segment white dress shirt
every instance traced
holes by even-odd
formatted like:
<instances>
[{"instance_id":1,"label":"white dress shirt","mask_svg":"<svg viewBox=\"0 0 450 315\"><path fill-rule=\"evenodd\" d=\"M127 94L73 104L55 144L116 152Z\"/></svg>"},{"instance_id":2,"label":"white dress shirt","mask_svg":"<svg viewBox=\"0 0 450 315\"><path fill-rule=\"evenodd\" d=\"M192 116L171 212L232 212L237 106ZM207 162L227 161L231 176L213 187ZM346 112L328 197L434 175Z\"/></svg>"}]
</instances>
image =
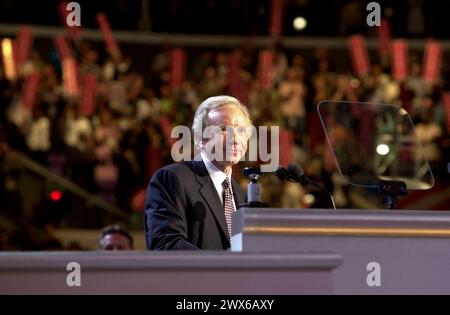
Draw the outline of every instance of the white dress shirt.
<instances>
[{"instance_id":1,"label":"white dress shirt","mask_svg":"<svg viewBox=\"0 0 450 315\"><path fill-rule=\"evenodd\" d=\"M232 194L233 201L234 211L236 211L236 206L235 202L231 182L232 184L231 177L231 170L229 175L227 176L224 172L220 170L208 159L206 155L202 152L201 155L202 159L205 164L206 167L215 187L220 199L223 205L223 183L226 177L228 177Z\"/></svg>"}]
</instances>

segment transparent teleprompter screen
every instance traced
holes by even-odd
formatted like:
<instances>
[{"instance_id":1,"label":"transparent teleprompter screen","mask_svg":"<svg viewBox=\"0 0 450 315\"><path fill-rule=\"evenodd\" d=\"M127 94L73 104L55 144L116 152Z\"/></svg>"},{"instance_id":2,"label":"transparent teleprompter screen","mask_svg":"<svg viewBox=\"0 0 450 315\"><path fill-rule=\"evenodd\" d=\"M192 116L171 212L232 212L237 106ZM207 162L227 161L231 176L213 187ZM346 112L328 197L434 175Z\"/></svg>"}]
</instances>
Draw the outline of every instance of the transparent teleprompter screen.
<instances>
[{"instance_id":1,"label":"transparent teleprompter screen","mask_svg":"<svg viewBox=\"0 0 450 315\"><path fill-rule=\"evenodd\" d=\"M357 186L376 187L380 181L388 180L405 182L408 190L424 190L432 188L434 184L434 176L424 155L411 118L407 111L397 105L357 102L330 101L326 100L319 103L317 109L333 157L342 176L346 177L350 184Z\"/></svg>"}]
</instances>

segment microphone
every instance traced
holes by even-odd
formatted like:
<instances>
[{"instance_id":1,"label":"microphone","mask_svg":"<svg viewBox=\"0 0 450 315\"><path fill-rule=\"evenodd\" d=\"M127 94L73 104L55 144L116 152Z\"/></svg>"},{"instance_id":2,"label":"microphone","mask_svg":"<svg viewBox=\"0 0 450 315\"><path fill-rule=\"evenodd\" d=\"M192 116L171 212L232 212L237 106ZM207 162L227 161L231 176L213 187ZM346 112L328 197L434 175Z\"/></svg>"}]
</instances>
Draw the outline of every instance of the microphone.
<instances>
[{"instance_id":1,"label":"microphone","mask_svg":"<svg viewBox=\"0 0 450 315\"><path fill-rule=\"evenodd\" d=\"M315 185L315 183L304 175L304 171L302 167L298 164L290 163L287 168L287 172L288 172L290 177L291 177L295 180L303 184L310 184Z\"/></svg>"},{"instance_id":2,"label":"microphone","mask_svg":"<svg viewBox=\"0 0 450 315\"><path fill-rule=\"evenodd\" d=\"M259 183L257 181L262 174L261 170L260 172L260 167L247 167L243 169L243 174L248 177L250 181L248 185L247 196L247 202L250 203L256 202L260 202L262 201L261 192L261 187Z\"/></svg>"},{"instance_id":3,"label":"microphone","mask_svg":"<svg viewBox=\"0 0 450 315\"><path fill-rule=\"evenodd\" d=\"M328 194L332 203L333 208L336 209L335 201L331 193L323 187L319 185L312 180L305 176L303 169L300 165L293 163L288 165L287 169L281 166L277 169L275 173L277 177L281 180L286 180L288 181L300 183L304 185L311 185Z\"/></svg>"},{"instance_id":4,"label":"microphone","mask_svg":"<svg viewBox=\"0 0 450 315\"><path fill-rule=\"evenodd\" d=\"M277 177L281 180L286 180L292 182L299 182L303 184L305 184L314 183L304 175L303 169L298 165L294 164L290 164L289 166L288 164L288 169L282 166L278 167L278 168L275 173Z\"/></svg>"},{"instance_id":5,"label":"microphone","mask_svg":"<svg viewBox=\"0 0 450 315\"><path fill-rule=\"evenodd\" d=\"M243 174L251 180L248 185L247 194L247 202L243 204L238 205L237 208L246 207L269 207L269 204L262 202L261 187L257 180L263 175L263 173L258 165L257 167L247 167L243 169Z\"/></svg>"},{"instance_id":6,"label":"microphone","mask_svg":"<svg viewBox=\"0 0 450 315\"><path fill-rule=\"evenodd\" d=\"M275 176L276 174L277 178L283 181L286 180L290 181L289 176L289 174L286 168L282 166L279 166L277 170L275 172Z\"/></svg>"}]
</instances>

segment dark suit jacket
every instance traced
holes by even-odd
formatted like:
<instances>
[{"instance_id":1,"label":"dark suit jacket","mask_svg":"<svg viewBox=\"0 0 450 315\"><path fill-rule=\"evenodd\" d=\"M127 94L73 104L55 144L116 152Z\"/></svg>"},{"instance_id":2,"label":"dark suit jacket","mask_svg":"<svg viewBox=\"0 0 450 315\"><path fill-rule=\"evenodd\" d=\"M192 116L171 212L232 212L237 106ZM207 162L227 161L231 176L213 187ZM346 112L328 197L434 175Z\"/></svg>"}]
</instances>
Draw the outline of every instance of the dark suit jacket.
<instances>
[{"instance_id":1,"label":"dark suit jacket","mask_svg":"<svg viewBox=\"0 0 450 315\"><path fill-rule=\"evenodd\" d=\"M149 183L146 199L145 220L144 224L148 249L194 249L223 250L231 247L225 218L223 205L206 168L203 161L189 161L169 165L157 171ZM232 178L232 188L236 205L246 202L245 193L236 181Z\"/></svg>"}]
</instances>

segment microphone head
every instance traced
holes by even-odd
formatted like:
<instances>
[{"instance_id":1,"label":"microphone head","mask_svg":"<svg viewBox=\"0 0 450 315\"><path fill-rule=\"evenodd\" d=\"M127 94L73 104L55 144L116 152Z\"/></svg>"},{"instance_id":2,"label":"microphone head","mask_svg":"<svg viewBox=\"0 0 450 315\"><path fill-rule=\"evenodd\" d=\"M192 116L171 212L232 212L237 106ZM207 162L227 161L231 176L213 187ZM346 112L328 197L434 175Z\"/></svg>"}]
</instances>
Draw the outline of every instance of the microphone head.
<instances>
[{"instance_id":1,"label":"microphone head","mask_svg":"<svg viewBox=\"0 0 450 315\"><path fill-rule=\"evenodd\" d=\"M294 163L290 163L287 168L287 172L293 177L295 178L299 178L303 176L304 174L303 168L299 165Z\"/></svg>"},{"instance_id":2,"label":"microphone head","mask_svg":"<svg viewBox=\"0 0 450 315\"><path fill-rule=\"evenodd\" d=\"M257 167L245 167L243 170L243 174L248 177L248 178L253 180L257 180L262 174L261 170L259 166L255 166Z\"/></svg>"},{"instance_id":3,"label":"microphone head","mask_svg":"<svg viewBox=\"0 0 450 315\"><path fill-rule=\"evenodd\" d=\"M275 175L276 175L278 179L283 180L289 180L289 176L288 172L286 168L282 166L279 166L277 170L275 171Z\"/></svg>"}]
</instances>

